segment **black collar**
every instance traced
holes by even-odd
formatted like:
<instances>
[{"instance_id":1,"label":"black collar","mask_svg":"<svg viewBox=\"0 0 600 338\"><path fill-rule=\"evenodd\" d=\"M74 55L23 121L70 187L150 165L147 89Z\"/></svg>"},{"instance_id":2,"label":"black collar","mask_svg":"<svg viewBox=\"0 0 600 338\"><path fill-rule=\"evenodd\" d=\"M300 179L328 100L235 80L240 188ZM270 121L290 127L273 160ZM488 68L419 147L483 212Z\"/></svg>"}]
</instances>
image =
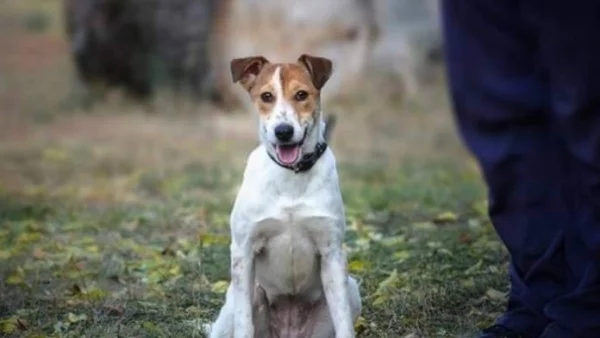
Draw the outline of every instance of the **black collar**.
<instances>
[{"instance_id":1,"label":"black collar","mask_svg":"<svg viewBox=\"0 0 600 338\"><path fill-rule=\"evenodd\" d=\"M288 166L281 163L270 153L268 151L267 153L272 160L277 164L282 167L293 171L296 173L307 171L311 169L315 164L327 148L327 143L323 142L320 142L316 144L314 152L303 155L301 160L293 166Z\"/></svg>"}]
</instances>

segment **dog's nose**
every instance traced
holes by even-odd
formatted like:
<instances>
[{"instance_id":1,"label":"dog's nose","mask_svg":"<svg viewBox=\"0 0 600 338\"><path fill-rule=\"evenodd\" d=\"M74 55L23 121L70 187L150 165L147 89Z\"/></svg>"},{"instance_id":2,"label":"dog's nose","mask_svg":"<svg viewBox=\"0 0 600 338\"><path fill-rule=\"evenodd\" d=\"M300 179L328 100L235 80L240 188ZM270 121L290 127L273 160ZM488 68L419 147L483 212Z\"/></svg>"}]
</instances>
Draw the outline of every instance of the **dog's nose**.
<instances>
[{"instance_id":1,"label":"dog's nose","mask_svg":"<svg viewBox=\"0 0 600 338\"><path fill-rule=\"evenodd\" d=\"M274 130L275 135L278 140L284 142L290 141L293 136L294 132L294 129L292 125L286 123L282 123L278 125L277 125Z\"/></svg>"}]
</instances>

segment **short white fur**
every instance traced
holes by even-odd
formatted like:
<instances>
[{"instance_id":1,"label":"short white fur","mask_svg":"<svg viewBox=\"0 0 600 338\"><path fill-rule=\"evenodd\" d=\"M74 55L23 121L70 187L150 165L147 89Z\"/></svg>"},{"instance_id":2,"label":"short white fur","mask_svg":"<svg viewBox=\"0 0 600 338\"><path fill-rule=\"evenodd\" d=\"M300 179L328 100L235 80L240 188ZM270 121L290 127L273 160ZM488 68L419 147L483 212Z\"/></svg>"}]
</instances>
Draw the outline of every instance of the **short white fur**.
<instances>
[{"instance_id":1,"label":"short white fur","mask_svg":"<svg viewBox=\"0 0 600 338\"><path fill-rule=\"evenodd\" d=\"M254 292L257 285L264 289L269 304L276 301L279 295L294 295L306 301L314 301L324 297L327 303L321 313L316 314L317 322L311 338L355 338L353 323L361 311L361 301L357 282L347 274L343 244L346 221L334 154L329 147L309 171L299 174L279 166L267 154L272 146L273 129L282 118L293 124L295 129L294 137L297 142L303 135L303 128L309 128L304 147L310 147L323 140L323 123L320 111L313 126L300 126L291 104L285 101L278 68L271 79L277 100L271 117L259 126L259 134L262 142L249 156L243 176L243 181L237 196L230 216L231 244L231 283L227 291L225 302L216 321L211 325L209 338L260 338L269 337L268 324L254 312Z\"/></svg>"}]
</instances>

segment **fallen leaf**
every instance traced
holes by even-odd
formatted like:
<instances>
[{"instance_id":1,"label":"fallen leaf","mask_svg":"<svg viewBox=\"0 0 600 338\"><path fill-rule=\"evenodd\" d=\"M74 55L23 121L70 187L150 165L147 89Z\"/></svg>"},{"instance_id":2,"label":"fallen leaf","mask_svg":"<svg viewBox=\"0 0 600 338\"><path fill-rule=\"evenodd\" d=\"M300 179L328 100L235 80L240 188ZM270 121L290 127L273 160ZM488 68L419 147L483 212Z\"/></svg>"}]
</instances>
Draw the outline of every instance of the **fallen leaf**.
<instances>
[{"instance_id":1,"label":"fallen leaf","mask_svg":"<svg viewBox=\"0 0 600 338\"><path fill-rule=\"evenodd\" d=\"M372 304L374 306L380 305L386 302L390 297L390 295L396 287L399 280L398 274L396 269L394 269L387 278L380 282L377 289L373 295L375 299Z\"/></svg>"},{"instance_id":2,"label":"fallen leaf","mask_svg":"<svg viewBox=\"0 0 600 338\"><path fill-rule=\"evenodd\" d=\"M483 261L481 260L480 260L478 262L470 267L466 270L465 269L465 274L468 275L472 274L473 273L478 270L480 270L483 265Z\"/></svg>"},{"instance_id":3,"label":"fallen leaf","mask_svg":"<svg viewBox=\"0 0 600 338\"><path fill-rule=\"evenodd\" d=\"M15 271L7 278L6 283L10 285L17 285L24 284L25 276L24 270L20 267L17 267Z\"/></svg>"},{"instance_id":4,"label":"fallen leaf","mask_svg":"<svg viewBox=\"0 0 600 338\"><path fill-rule=\"evenodd\" d=\"M87 320L87 315L83 314L77 315L71 312L70 311L67 315L67 321L70 323L76 323L78 322Z\"/></svg>"},{"instance_id":5,"label":"fallen leaf","mask_svg":"<svg viewBox=\"0 0 600 338\"><path fill-rule=\"evenodd\" d=\"M359 273L364 271L368 264L368 262L364 260L358 259L356 259L349 262L348 267L349 271L353 272L354 273Z\"/></svg>"},{"instance_id":6,"label":"fallen leaf","mask_svg":"<svg viewBox=\"0 0 600 338\"><path fill-rule=\"evenodd\" d=\"M411 255L410 251L404 250L400 251L398 251L393 254L393 259L398 263L404 262L407 259L411 257Z\"/></svg>"},{"instance_id":7,"label":"fallen leaf","mask_svg":"<svg viewBox=\"0 0 600 338\"><path fill-rule=\"evenodd\" d=\"M413 224L413 227L420 230L430 230L435 229L435 225L431 222L417 222Z\"/></svg>"},{"instance_id":8,"label":"fallen leaf","mask_svg":"<svg viewBox=\"0 0 600 338\"><path fill-rule=\"evenodd\" d=\"M385 246L394 246L405 243L406 241L406 237L402 235L397 236L387 237L386 237L381 240L381 244Z\"/></svg>"},{"instance_id":9,"label":"fallen leaf","mask_svg":"<svg viewBox=\"0 0 600 338\"><path fill-rule=\"evenodd\" d=\"M437 215L433 220L434 222L439 223L444 223L455 222L458 220L458 216L455 213L447 211Z\"/></svg>"},{"instance_id":10,"label":"fallen leaf","mask_svg":"<svg viewBox=\"0 0 600 338\"><path fill-rule=\"evenodd\" d=\"M480 216L484 217L488 217L488 202L487 200L483 200L481 201L476 202L473 204L473 208Z\"/></svg>"},{"instance_id":11,"label":"fallen leaf","mask_svg":"<svg viewBox=\"0 0 600 338\"><path fill-rule=\"evenodd\" d=\"M365 318L361 316L359 316L355 322L354 325L355 330L359 333L363 331L367 328L367 322Z\"/></svg>"},{"instance_id":12,"label":"fallen leaf","mask_svg":"<svg viewBox=\"0 0 600 338\"><path fill-rule=\"evenodd\" d=\"M470 279L462 280L461 279L461 283L460 281L462 287L466 289L472 288L476 286L475 282L473 278L468 278Z\"/></svg>"},{"instance_id":13,"label":"fallen leaf","mask_svg":"<svg viewBox=\"0 0 600 338\"><path fill-rule=\"evenodd\" d=\"M34 249L32 253L32 256L37 259L42 259L46 257L46 253L44 252L42 248L37 247L37 248Z\"/></svg>"},{"instance_id":14,"label":"fallen leaf","mask_svg":"<svg viewBox=\"0 0 600 338\"><path fill-rule=\"evenodd\" d=\"M27 323L24 319L18 318L16 320L17 328L22 331L28 330L27 329Z\"/></svg>"},{"instance_id":15,"label":"fallen leaf","mask_svg":"<svg viewBox=\"0 0 600 338\"><path fill-rule=\"evenodd\" d=\"M42 155L44 159L49 161L56 162L61 162L65 161L68 157L68 156L67 152L63 149L58 148L54 147L50 147L52 148L48 148L44 149Z\"/></svg>"},{"instance_id":16,"label":"fallen leaf","mask_svg":"<svg viewBox=\"0 0 600 338\"><path fill-rule=\"evenodd\" d=\"M463 232L459 234L459 242L466 244L468 244L472 243L472 238L469 233Z\"/></svg>"},{"instance_id":17,"label":"fallen leaf","mask_svg":"<svg viewBox=\"0 0 600 338\"><path fill-rule=\"evenodd\" d=\"M496 289L491 288L486 291L486 295L490 300L502 302L505 301L506 297L506 293L501 291L496 290Z\"/></svg>"},{"instance_id":18,"label":"fallen leaf","mask_svg":"<svg viewBox=\"0 0 600 338\"><path fill-rule=\"evenodd\" d=\"M230 282L222 280L220 281L218 281L212 284L211 289L213 292L222 294L226 292Z\"/></svg>"},{"instance_id":19,"label":"fallen leaf","mask_svg":"<svg viewBox=\"0 0 600 338\"><path fill-rule=\"evenodd\" d=\"M86 247L85 250L90 253L96 253L100 252L100 250L98 246L96 245L90 245Z\"/></svg>"},{"instance_id":20,"label":"fallen leaf","mask_svg":"<svg viewBox=\"0 0 600 338\"><path fill-rule=\"evenodd\" d=\"M205 233L201 233L199 237L200 241L203 246L207 247L215 245L224 245L229 244L229 240L230 240L228 236L218 235L208 233L204 232Z\"/></svg>"},{"instance_id":21,"label":"fallen leaf","mask_svg":"<svg viewBox=\"0 0 600 338\"><path fill-rule=\"evenodd\" d=\"M14 333L18 330L22 331L26 331L27 329L27 322L19 317L15 316L14 316L1 320L0 321L0 333L3 333L9 335Z\"/></svg>"}]
</instances>

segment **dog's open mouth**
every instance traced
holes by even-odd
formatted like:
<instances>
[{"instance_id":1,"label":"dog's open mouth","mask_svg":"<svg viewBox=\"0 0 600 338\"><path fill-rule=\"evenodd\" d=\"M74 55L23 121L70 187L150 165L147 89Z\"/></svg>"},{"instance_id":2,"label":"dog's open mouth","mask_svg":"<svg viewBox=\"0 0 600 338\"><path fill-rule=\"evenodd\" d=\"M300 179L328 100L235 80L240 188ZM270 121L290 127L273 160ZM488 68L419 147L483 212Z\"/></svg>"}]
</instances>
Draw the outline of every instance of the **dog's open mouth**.
<instances>
[{"instance_id":1,"label":"dog's open mouth","mask_svg":"<svg viewBox=\"0 0 600 338\"><path fill-rule=\"evenodd\" d=\"M296 144L282 145L277 145L275 148L277 156L279 162L285 165L292 165L296 163L299 159L301 154L301 142Z\"/></svg>"},{"instance_id":2,"label":"dog's open mouth","mask_svg":"<svg viewBox=\"0 0 600 338\"><path fill-rule=\"evenodd\" d=\"M292 166L298 162L302 156L302 147L306 138L308 130L306 127L301 141L297 143L291 144L292 143L284 144L275 144L275 150L277 159L282 165L287 166Z\"/></svg>"}]
</instances>

